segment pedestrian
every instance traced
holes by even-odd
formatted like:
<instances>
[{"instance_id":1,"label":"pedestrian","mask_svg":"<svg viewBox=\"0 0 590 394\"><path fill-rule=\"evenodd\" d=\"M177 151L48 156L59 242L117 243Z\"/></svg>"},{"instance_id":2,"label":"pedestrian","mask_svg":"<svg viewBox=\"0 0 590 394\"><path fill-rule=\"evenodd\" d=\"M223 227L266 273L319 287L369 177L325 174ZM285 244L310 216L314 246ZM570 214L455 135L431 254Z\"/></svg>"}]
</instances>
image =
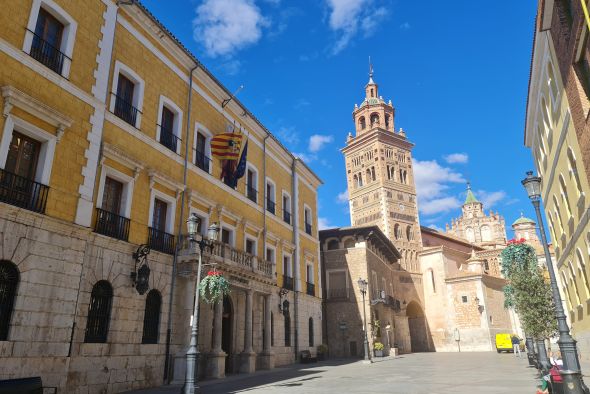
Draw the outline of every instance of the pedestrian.
<instances>
[{"instance_id":1,"label":"pedestrian","mask_svg":"<svg viewBox=\"0 0 590 394\"><path fill-rule=\"evenodd\" d=\"M515 357L519 357L519 359L521 354L520 347L520 339L515 335L513 335L511 339L513 346L513 351L515 355Z\"/></svg>"},{"instance_id":2,"label":"pedestrian","mask_svg":"<svg viewBox=\"0 0 590 394\"><path fill-rule=\"evenodd\" d=\"M563 360L562 360L560 351L553 352L551 352L550 358L550 362L553 366L562 367L563 365Z\"/></svg>"}]
</instances>

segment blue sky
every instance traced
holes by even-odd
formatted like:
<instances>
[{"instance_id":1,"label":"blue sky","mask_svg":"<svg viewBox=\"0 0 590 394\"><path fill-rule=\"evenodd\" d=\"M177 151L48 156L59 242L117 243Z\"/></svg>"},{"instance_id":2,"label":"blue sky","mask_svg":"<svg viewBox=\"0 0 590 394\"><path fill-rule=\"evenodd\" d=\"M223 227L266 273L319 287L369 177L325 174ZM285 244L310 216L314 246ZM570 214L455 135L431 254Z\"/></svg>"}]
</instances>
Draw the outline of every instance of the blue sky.
<instances>
[{"instance_id":1,"label":"blue sky","mask_svg":"<svg viewBox=\"0 0 590 394\"><path fill-rule=\"evenodd\" d=\"M533 218L533 209L520 183L527 170L533 168L531 154L523 145L523 131L536 1L484 3L474 1L329 0L307 1L271 0L181 0L173 1L143 0L145 5L232 91L244 85L238 97L289 149L300 155L325 183L319 191L319 218L322 226L349 226L344 160L340 150L344 145L346 136L354 127L351 116L354 104L362 102L368 71L368 56L372 58L380 94L396 108L395 127L404 129L415 146L413 153L422 225L441 227L459 214L465 195L465 181L471 181L476 196L486 204L485 208L501 212L509 226L522 212Z\"/></svg>"}]
</instances>

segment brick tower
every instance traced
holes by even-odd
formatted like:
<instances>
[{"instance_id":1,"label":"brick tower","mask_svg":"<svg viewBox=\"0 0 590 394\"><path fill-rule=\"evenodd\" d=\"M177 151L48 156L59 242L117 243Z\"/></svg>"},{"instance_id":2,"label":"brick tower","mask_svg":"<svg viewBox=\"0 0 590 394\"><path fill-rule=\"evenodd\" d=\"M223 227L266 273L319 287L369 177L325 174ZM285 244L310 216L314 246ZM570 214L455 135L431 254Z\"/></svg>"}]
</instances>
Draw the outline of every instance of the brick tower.
<instances>
[{"instance_id":1,"label":"brick tower","mask_svg":"<svg viewBox=\"0 0 590 394\"><path fill-rule=\"evenodd\" d=\"M369 80L365 88L365 98L360 106L355 104L353 115L355 127L355 136L349 133L346 146L342 151L345 157L351 220L352 226L377 225L402 253L401 267L411 272L420 272L418 253L421 247L421 237L411 156L411 151L414 145L408 141L403 130L395 131L394 124L395 110L390 100L387 104L379 94L378 86L373 79L373 70L370 66Z\"/></svg>"}]
</instances>

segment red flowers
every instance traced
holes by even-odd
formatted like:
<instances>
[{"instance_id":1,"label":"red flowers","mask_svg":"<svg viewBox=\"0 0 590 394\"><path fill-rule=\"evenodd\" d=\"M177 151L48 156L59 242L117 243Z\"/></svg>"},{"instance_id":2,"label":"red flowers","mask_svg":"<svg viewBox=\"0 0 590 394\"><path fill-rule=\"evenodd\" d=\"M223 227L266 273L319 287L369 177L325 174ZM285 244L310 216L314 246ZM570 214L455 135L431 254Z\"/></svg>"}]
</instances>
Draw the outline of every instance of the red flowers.
<instances>
[{"instance_id":1,"label":"red flowers","mask_svg":"<svg viewBox=\"0 0 590 394\"><path fill-rule=\"evenodd\" d=\"M222 272L218 271L209 271L207 274L207 276L217 276L222 275Z\"/></svg>"},{"instance_id":2,"label":"red flowers","mask_svg":"<svg viewBox=\"0 0 590 394\"><path fill-rule=\"evenodd\" d=\"M512 239L507 241L507 245L520 244L524 243L527 241L523 238L519 238L521 239Z\"/></svg>"}]
</instances>

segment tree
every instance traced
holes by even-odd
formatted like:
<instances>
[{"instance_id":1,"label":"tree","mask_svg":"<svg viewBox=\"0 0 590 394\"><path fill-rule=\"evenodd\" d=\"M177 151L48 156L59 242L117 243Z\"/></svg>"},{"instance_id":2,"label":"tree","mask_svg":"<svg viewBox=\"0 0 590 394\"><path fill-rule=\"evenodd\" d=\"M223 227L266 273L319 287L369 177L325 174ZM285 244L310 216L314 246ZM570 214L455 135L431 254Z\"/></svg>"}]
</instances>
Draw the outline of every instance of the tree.
<instances>
[{"instance_id":1,"label":"tree","mask_svg":"<svg viewBox=\"0 0 590 394\"><path fill-rule=\"evenodd\" d=\"M504 289L505 301L505 307L514 307L519 315L524 328L528 335L538 339L553 336L557 330L557 323L555 317L555 309L550 285L544 278L543 271L538 265L535 251L533 247L524 243L524 239L509 241L508 246L502 251L502 272L509 283Z\"/></svg>"}]
</instances>

